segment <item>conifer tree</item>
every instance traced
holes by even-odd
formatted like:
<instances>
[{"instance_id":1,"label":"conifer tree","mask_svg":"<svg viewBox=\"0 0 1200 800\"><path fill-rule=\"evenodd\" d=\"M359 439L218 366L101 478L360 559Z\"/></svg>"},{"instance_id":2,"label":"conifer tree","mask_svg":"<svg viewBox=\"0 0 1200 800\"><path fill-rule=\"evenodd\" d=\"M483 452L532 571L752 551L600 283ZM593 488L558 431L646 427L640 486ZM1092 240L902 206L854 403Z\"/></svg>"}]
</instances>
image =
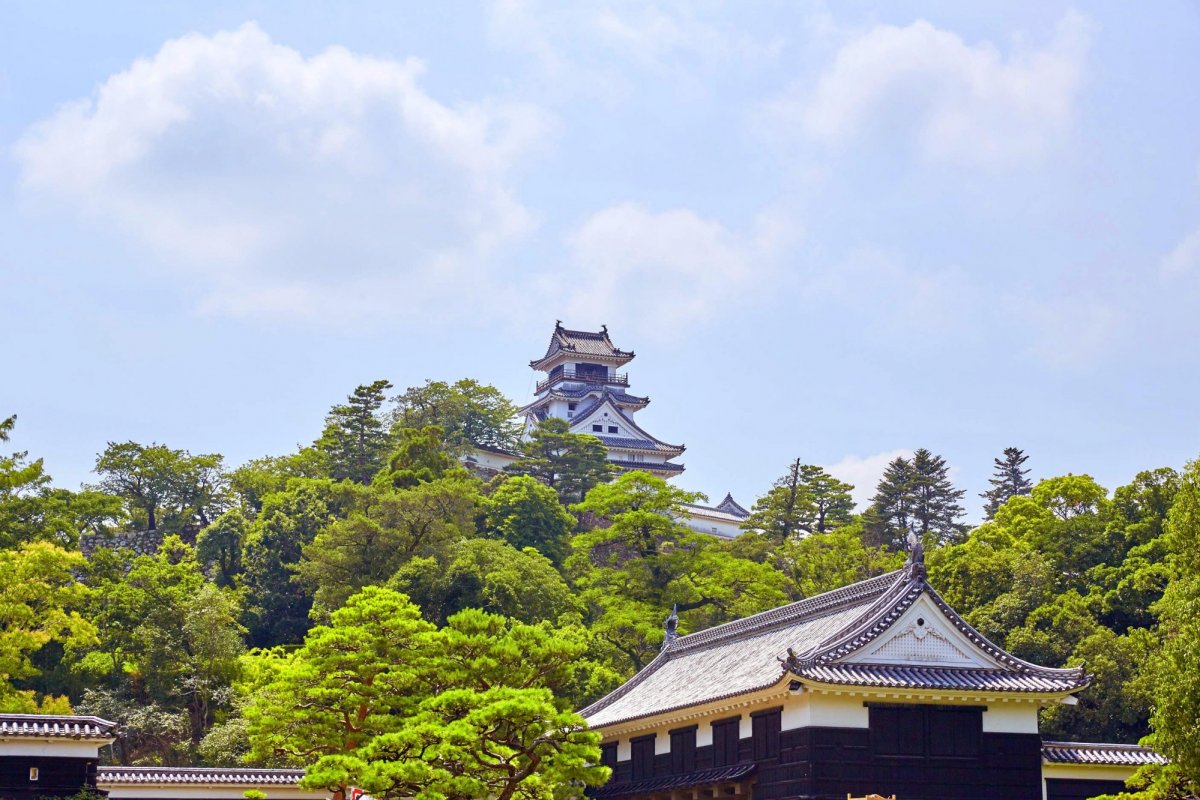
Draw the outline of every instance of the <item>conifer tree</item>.
<instances>
[{"instance_id":1,"label":"conifer tree","mask_svg":"<svg viewBox=\"0 0 1200 800\"><path fill-rule=\"evenodd\" d=\"M572 433L566 420L552 417L543 421L519 447L522 457L506 468L509 473L534 477L554 489L563 504L581 501L594 486L612 479L614 469L600 440L594 436Z\"/></svg>"},{"instance_id":2,"label":"conifer tree","mask_svg":"<svg viewBox=\"0 0 1200 800\"><path fill-rule=\"evenodd\" d=\"M1003 457L994 459L994 468L993 477L988 480L992 488L980 494L985 500L985 519L991 520L1000 506L1013 496L1030 494L1032 482L1026 477L1030 470L1022 468L1028 457L1020 448L1008 447L1003 452Z\"/></svg>"},{"instance_id":3,"label":"conifer tree","mask_svg":"<svg viewBox=\"0 0 1200 800\"><path fill-rule=\"evenodd\" d=\"M776 481L767 494L757 500L743 528L762 531L778 542L783 542L800 533L824 532L828 529L848 522L854 507L850 492L854 487L838 480L816 465L804 464L797 458L789 467L788 472Z\"/></svg>"},{"instance_id":4,"label":"conifer tree","mask_svg":"<svg viewBox=\"0 0 1200 800\"><path fill-rule=\"evenodd\" d=\"M932 534L942 543L958 540L966 529L959 521L964 512L959 502L965 494L964 490L955 489L948 477L948 468L943 458L922 447L916 451L911 460L898 457L889 464L879 484L871 507L873 524L882 530L872 532L872 541L890 542L893 547L901 546L909 532L921 536Z\"/></svg>"},{"instance_id":5,"label":"conifer tree","mask_svg":"<svg viewBox=\"0 0 1200 800\"><path fill-rule=\"evenodd\" d=\"M385 401L385 392L393 386L387 380L377 380L370 384L357 387L344 405L334 406L326 418L326 427L314 446L327 457L330 476L337 480L348 479L368 485L385 462L391 443L387 425L379 412Z\"/></svg>"}]
</instances>

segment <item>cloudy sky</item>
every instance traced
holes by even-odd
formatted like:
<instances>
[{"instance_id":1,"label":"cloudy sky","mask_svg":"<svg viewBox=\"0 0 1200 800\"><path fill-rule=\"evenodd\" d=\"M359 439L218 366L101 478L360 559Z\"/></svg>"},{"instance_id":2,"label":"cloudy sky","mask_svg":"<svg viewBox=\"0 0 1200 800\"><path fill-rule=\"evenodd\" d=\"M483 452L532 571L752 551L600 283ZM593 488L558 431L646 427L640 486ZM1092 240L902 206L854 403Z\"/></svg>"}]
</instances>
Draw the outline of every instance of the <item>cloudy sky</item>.
<instances>
[{"instance_id":1,"label":"cloudy sky","mask_svg":"<svg viewBox=\"0 0 1200 800\"><path fill-rule=\"evenodd\" d=\"M327 409L357 385L385 376L400 389L433 378L477 377L526 402L535 379L526 362L540 355L556 318L575 328L607 323L619 346L636 350L631 388L654 399L638 419L662 439L688 444L682 486L751 501L796 457L829 466L868 496L885 460L922 445L944 455L973 500L1005 445L1026 448L1036 476L1087 471L1112 488L1141 470L1200 457L1200 15L1195 4L1163 2L1130 14L1127 3L563 3L341 4L210 1L206 3L7 3L0 7L0 415L20 415L12 446L42 456L60 485L78 485L107 440L158 441L238 462L312 441Z\"/></svg>"}]
</instances>

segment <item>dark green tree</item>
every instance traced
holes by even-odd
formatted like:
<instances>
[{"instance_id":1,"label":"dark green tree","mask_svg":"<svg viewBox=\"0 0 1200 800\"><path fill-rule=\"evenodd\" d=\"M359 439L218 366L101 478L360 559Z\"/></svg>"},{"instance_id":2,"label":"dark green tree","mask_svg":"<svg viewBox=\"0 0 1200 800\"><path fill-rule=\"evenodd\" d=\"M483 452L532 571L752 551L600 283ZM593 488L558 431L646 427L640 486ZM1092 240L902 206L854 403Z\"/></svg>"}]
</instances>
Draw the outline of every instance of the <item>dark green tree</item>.
<instances>
[{"instance_id":1,"label":"dark green tree","mask_svg":"<svg viewBox=\"0 0 1200 800\"><path fill-rule=\"evenodd\" d=\"M109 442L104 452L97 457L95 472L101 477L97 489L122 499L132 521L148 530L161 530L193 539L200 529L211 523L228 505L227 482L222 466L222 457L217 454L196 455L155 443L148 446L130 441L121 443Z\"/></svg>"},{"instance_id":2,"label":"dark green tree","mask_svg":"<svg viewBox=\"0 0 1200 800\"><path fill-rule=\"evenodd\" d=\"M326 458L329 475L336 480L348 479L361 484L369 484L375 475L384 465L392 444L387 423L380 411L386 399L386 391L393 386L387 380L377 380L370 384L358 386L349 397L347 403L334 406L327 417L324 431L314 445Z\"/></svg>"},{"instance_id":3,"label":"dark green tree","mask_svg":"<svg viewBox=\"0 0 1200 800\"><path fill-rule=\"evenodd\" d=\"M568 537L575 525L575 519L562 505L553 489L528 476L516 476L505 479L483 502L482 532L488 536L504 540L517 549L532 547L558 565L562 563L568 548Z\"/></svg>"},{"instance_id":4,"label":"dark green tree","mask_svg":"<svg viewBox=\"0 0 1200 800\"><path fill-rule=\"evenodd\" d=\"M464 472L455 458L447 452L443 444L443 430L435 424L419 428L400 428L395 433L395 448L386 467L377 474L374 482L377 487L410 488L445 476L448 471L458 468Z\"/></svg>"},{"instance_id":5,"label":"dark green tree","mask_svg":"<svg viewBox=\"0 0 1200 800\"><path fill-rule=\"evenodd\" d=\"M948 477L948 468L944 459L921 447L915 452L911 462L912 475L910 485L911 499L911 531L919 536L932 534L942 543L960 541L967 527L958 520L965 514L960 502L966 492L955 488Z\"/></svg>"},{"instance_id":6,"label":"dark green tree","mask_svg":"<svg viewBox=\"0 0 1200 800\"><path fill-rule=\"evenodd\" d=\"M742 527L748 530L760 531L778 545L799 535L811 531L808 522L816 516L816 506L806 485L802 471L804 466L799 458L789 465L788 472L776 481L772 488L753 505L751 514Z\"/></svg>"},{"instance_id":7,"label":"dark green tree","mask_svg":"<svg viewBox=\"0 0 1200 800\"><path fill-rule=\"evenodd\" d=\"M409 388L397 398L394 416L396 428L423 428L430 425L437 425L442 429L445 444L451 451L458 453L472 446L487 447L508 450L515 446L521 428L517 420L517 407L495 387L480 383L472 379L463 379L452 384L442 381L427 380L423 386Z\"/></svg>"},{"instance_id":8,"label":"dark green tree","mask_svg":"<svg viewBox=\"0 0 1200 800\"><path fill-rule=\"evenodd\" d=\"M994 459L994 468L993 477L988 480L992 488L980 494L985 500L984 510L986 519L991 520L1000 506L1013 496L1030 494L1032 482L1026 477L1031 470L1022 467L1029 458L1020 448L1008 447L1003 450L1003 457Z\"/></svg>"},{"instance_id":9,"label":"dark green tree","mask_svg":"<svg viewBox=\"0 0 1200 800\"><path fill-rule=\"evenodd\" d=\"M902 457L898 457L889 463L878 485L869 510L867 540L872 543L885 544L897 549L901 547L907 534L912 528L912 516L915 499L913 489L915 474L911 461Z\"/></svg>"},{"instance_id":10,"label":"dark green tree","mask_svg":"<svg viewBox=\"0 0 1200 800\"><path fill-rule=\"evenodd\" d=\"M545 420L534 429L529 438L519 444L520 458L506 469L509 473L534 477L555 490L563 504L579 502L597 485L612 479L614 469L607 456L607 452L602 442L594 436L571 433L567 420L552 417Z\"/></svg>"}]
</instances>

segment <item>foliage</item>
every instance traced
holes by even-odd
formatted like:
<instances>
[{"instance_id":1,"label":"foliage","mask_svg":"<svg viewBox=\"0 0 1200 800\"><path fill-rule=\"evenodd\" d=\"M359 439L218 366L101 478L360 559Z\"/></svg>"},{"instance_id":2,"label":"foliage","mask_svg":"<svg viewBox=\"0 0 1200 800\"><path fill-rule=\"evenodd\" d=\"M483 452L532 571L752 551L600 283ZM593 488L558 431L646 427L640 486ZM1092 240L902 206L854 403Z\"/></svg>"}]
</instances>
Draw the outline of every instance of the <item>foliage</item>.
<instances>
[{"instance_id":1,"label":"foliage","mask_svg":"<svg viewBox=\"0 0 1200 800\"><path fill-rule=\"evenodd\" d=\"M39 709L39 700L33 690L19 688L15 683L33 678L39 671L31 658L42 648L54 641L71 648L80 648L96 642L96 627L79 613L89 592L73 578L72 572L83 567L83 558L46 542L25 543L16 549L0 549L0 712L33 712ZM51 698L50 704L62 703Z\"/></svg>"},{"instance_id":2,"label":"foliage","mask_svg":"<svg viewBox=\"0 0 1200 800\"><path fill-rule=\"evenodd\" d=\"M584 731L581 718L561 706L554 693L576 680L577 664L587 647L582 633L559 635L548 627L528 626L476 611L457 613L441 631L420 619L419 611L403 594L370 586L333 614L331 626L313 628L302 648L291 655L272 654L274 678L261 687L247 713L253 754L261 758L284 754L307 766L303 785L344 798L351 786L361 787L377 798L503 797L551 798L556 785L568 781L598 785L608 776L605 768L594 766L599 759L598 735Z\"/></svg>"},{"instance_id":3,"label":"foliage","mask_svg":"<svg viewBox=\"0 0 1200 800\"><path fill-rule=\"evenodd\" d=\"M770 561L786 579L788 599L799 600L873 577L898 568L903 564L904 556L883 546L869 547L853 530L838 530L823 534L785 542L773 550Z\"/></svg>"},{"instance_id":4,"label":"foliage","mask_svg":"<svg viewBox=\"0 0 1200 800\"><path fill-rule=\"evenodd\" d=\"M442 429L445 443L454 452L461 452L472 446L486 447L508 450L515 446L521 428L517 422L517 407L493 386L482 384L472 379L463 379L451 384L446 382L429 380L422 386L409 388L396 399L396 407L393 413L396 428L423 428L434 424Z\"/></svg>"},{"instance_id":5,"label":"foliage","mask_svg":"<svg viewBox=\"0 0 1200 800\"><path fill-rule=\"evenodd\" d=\"M135 524L149 530L161 530L193 537L223 510L227 503L227 482L222 469L222 456L215 454L193 455L184 450L177 450L155 443L148 446L131 441L120 443L109 442L104 452L97 457L95 472L100 476L99 489L124 501L127 513Z\"/></svg>"},{"instance_id":6,"label":"foliage","mask_svg":"<svg viewBox=\"0 0 1200 800\"><path fill-rule=\"evenodd\" d=\"M532 547L557 565L562 563L568 548L568 537L575 525L575 518L561 505L556 492L529 476L515 476L505 479L482 503L483 512L481 530L486 535L502 539L518 549Z\"/></svg>"},{"instance_id":7,"label":"foliage","mask_svg":"<svg viewBox=\"0 0 1200 800\"><path fill-rule=\"evenodd\" d=\"M923 538L930 534L940 543L953 543L962 539L966 527L957 520L964 514L959 502L966 492L954 488L948 477L948 467L943 458L922 447L916 451L911 459L897 458L888 465L872 500L873 520L879 528L873 537L877 543L887 543L899 549L909 532Z\"/></svg>"},{"instance_id":8,"label":"foliage","mask_svg":"<svg viewBox=\"0 0 1200 800\"><path fill-rule=\"evenodd\" d=\"M550 561L532 548L518 550L506 542L469 538L455 543L436 556L414 558L399 569L387 585L406 594L419 605L425 618L439 625L458 612L472 607L525 622L555 620L575 607L569 587Z\"/></svg>"},{"instance_id":9,"label":"foliage","mask_svg":"<svg viewBox=\"0 0 1200 800\"><path fill-rule=\"evenodd\" d=\"M235 508L222 514L210 525L201 531L197 539L197 558L209 573L218 586L229 587L242 572L241 558L248 528L250 523L240 510Z\"/></svg>"},{"instance_id":10,"label":"foliage","mask_svg":"<svg viewBox=\"0 0 1200 800\"><path fill-rule=\"evenodd\" d=\"M785 475L778 479L768 493L756 501L751 514L742 527L747 530L761 531L778 543L783 543L795 536L807 533L823 533L832 527L849 523L854 504L850 494L853 487L834 478L819 466L804 464L796 458Z\"/></svg>"},{"instance_id":11,"label":"foliage","mask_svg":"<svg viewBox=\"0 0 1200 800\"><path fill-rule=\"evenodd\" d=\"M984 508L985 519L991 520L999 507L1012 497L1029 494L1033 484L1026 478L1030 470L1022 467L1029 457L1020 449L1015 447L1004 448L1003 457L994 458L994 476L988 480L992 488L979 495L986 500Z\"/></svg>"},{"instance_id":12,"label":"foliage","mask_svg":"<svg viewBox=\"0 0 1200 800\"><path fill-rule=\"evenodd\" d=\"M409 488L444 477L451 471L457 469L462 470L457 461L443 448L443 430L439 426L430 425L423 428L402 428L397 431L395 449L386 466L375 478L375 486L382 488Z\"/></svg>"},{"instance_id":13,"label":"foliage","mask_svg":"<svg viewBox=\"0 0 1200 800\"><path fill-rule=\"evenodd\" d=\"M594 436L571 433L566 420L551 417L545 420L534 429L529 437L517 446L522 457L505 469L512 474L530 476L555 489L562 503L566 504L580 501L596 486L611 479L614 469L607 456L607 452L600 440Z\"/></svg>"},{"instance_id":14,"label":"foliage","mask_svg":"<svg viewBox=\"0 0 1200 800\"><path fill-rule=\"evenodd\" d=\"M303 558L296 568L297 578L311 588L317 608L324 614L334 610L362 587L384 583L412 557L434 555L452 543L472 535L478 495L477 481L457 475L393 491L364 490L349 515L320 530L311 542L303 547Z\"/></svg>"},{"instance_id":15,"label":"foliage","mask_svg":"<svg viewBox=\"0 0 1200 800\"><path fill-rule=\"evenodd\" d=\"M324 456L329 476L336 480L348 480L368 485L376 473L382 468L391 445L387 424L380 411L385 401L385 392L393 386L387 380L377 380L370 384L357 386L345 404L333 406L325 421L325 427L320 437L314 444L314 448Z\"/></svg>"}]
</instances>

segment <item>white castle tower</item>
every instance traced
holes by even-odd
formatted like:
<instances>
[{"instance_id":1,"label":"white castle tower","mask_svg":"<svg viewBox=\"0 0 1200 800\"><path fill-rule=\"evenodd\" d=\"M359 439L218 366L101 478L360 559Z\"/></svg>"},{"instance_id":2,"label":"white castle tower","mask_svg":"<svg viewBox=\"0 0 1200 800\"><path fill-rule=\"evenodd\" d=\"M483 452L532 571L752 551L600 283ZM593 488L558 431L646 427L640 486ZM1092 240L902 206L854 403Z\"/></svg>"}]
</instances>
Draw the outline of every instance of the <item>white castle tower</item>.
<instances>
[{"instance_id":1,"label":"white castle tower","mask_svg":"<svg viewBox=\"0 0 1200 800\"><path fill-rule=\"evenodd\" d=\"M652 436L635 422L634 415L650 403L649 397L634 396L626 391L629 384L628 374L618 371L635 357L634 352L621 350L612 343L605 325L599 332L567 330L558 320L544 356L529 363L531 367L546 374L546 378L537 383L534 401L520 409L530 429L549 417L557 417L568 421L571 432L593 435L603 442L613 463L625 470L643 470L668 478L684 472L684 465L670 461L683 453L686 446L669 444Z\"/></svg>"}]
</instances>

